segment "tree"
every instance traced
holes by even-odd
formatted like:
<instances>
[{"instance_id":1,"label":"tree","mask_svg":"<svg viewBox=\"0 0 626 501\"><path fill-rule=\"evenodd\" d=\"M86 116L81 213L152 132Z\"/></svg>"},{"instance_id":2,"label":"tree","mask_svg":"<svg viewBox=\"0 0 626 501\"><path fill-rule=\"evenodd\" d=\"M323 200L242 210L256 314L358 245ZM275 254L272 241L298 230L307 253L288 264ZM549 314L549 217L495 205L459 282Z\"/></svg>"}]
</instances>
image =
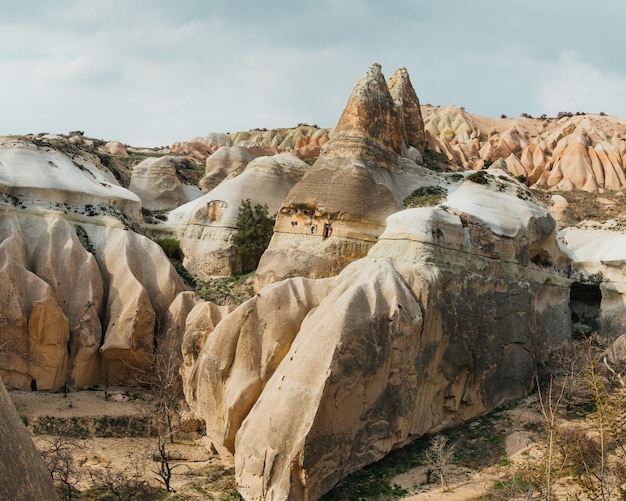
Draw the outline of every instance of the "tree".
<instances>
[{"instance_id":1,"label":"tree","mask_svg":"<svg viewBox=\"0 0 626 501\"><path fill-rule=\"evenodd\" d=\"M180 458L175 456L172 452L167 450L166 445L166 441L164 437L159 437L157 452L153 456L153 460L158 466L158 471L152 471L159 477L156 479L163 483L168 493L174 491L171 487L172 472L176 467L183 466L179 463L174 465L172 461L180 460Z\"/></svg>"},{"instance_id":2,"label":"tree","mask_svg":"<svg viewBox=\"0 0 626 501\"><path fill-rule=\"evenodd\" d=\"M46 465L49 469L54 483L63 500L72 500L78 491L76 487L80 480L80 469L76 463L74 456L79 445L75 438L66 436L63 432L43 438L41 446L41 455Z\"/></svg>"},{"instance_id":3,"label":"tree","mask_svg":"<svg viewBox=\"0 0 626 501\"><path fill-rule=\"evenodd\" d=\"M243 272L252 270L257 267L263 253L269 244L273 233L273 229L275 221L275 217L270 216L267 205L255 204L253 207L250 199L242 200L239 210L237 221L237 228L233 236L233 243L238 249L239 256L241 257L242 269Z\"/></svg>"},{"instance_id":4,"label":"tree","mask_svg":"<svg viewBox=\"0 0 626 501\"><path fill-rule=\"evenodd\" d=\"M432 439L430 447L425 452L425 461L428 465L431 471L435 472L439 477L443 491L448 491L448 485L447 478L454 455L455 445L448 444L448 438L444 435L439 434Z\"/></svg>"}]
</instances>

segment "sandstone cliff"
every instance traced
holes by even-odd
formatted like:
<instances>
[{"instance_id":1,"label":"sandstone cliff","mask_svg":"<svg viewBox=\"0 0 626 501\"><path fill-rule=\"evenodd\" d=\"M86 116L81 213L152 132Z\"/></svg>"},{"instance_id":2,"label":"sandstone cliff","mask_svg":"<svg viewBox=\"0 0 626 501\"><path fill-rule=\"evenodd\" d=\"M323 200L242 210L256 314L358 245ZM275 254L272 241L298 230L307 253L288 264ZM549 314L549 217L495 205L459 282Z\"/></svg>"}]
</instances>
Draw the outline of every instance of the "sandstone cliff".
<instances>
[{"instance_id":1,"label":"sandstone cliff","mask_svg":"<svg viewBox=\"0 0 626 501\"><path fill-rule=\"evenodd\" d=\"M403 113L398 108L390 92L379 65L373 64L355 86L329 142L325 144L318 159L286 197L278 215L274 236L259 265L256 278L258 290L275 280L291 276L326 277L336 274L350 262L364 256L383 230L386 216L403 208L403 200L416 185L412 161L400 160L407 131L414 137L420 136L415 123L417 114L408 78L396 77L397 100L407 103ZM408 129L402 116L410 119Z\"/></svg>"},{"instance_id":2,"label":"sandstone cliff","mask_svg":"<svg viewBox=\"0 0 626 501\"><path fill-rule=\"evenodd\" d=\"M392 449L426 434L487 412L503 402L525 395L531 389L536 364L570 333L569 283L560 273L568 261L556 243L554 220L523 186L503 172L492 171L484 185L451 175L439 175L439 185L447 187L448 197L437 206L400 211L387 219L387 228L365 258L350 264L336 277L321 279L292 278L270 285L211 328L190 369L186 369L188 402L207 423L207 433L221 454L234 454L238 484L244 499L316 499L347 474L382 457Z\"/></svg>"},{"instance_id":3,"label":"sandstone cliff","mask_svg":"<svg viewBox=\"0 0 626 501\"><path fill-rule=\"evenodd\" d=\"M303 176L308 166L301 160L290 154L282 154L269 157L259 157L250 162L242 173L224 181L204 196L180 207L168 215L168 229L179 237L185 257L184 264L189 271L202 278L214 276L226 276L241 272L241 260L231 240L235 230L239 208L242 201L248 199L254 204L268 205L269 214L275 214L289 191Z\"/></svg>"},{"instance_id":4,"label":"sandstone cliff","mask_svg":"<svg viewBox=\"0 0 626 501\"><path fill-rule=\"evenodd\" d=\"M131 217L139 215L140 202L134 194L119 186L113 178L87 159L71 158L51 146L41 146L17 138L4 140L1 150L0 176L4 183L0 197L0 300L1 318L0 341L9 353L1 359L0 374L7 386L29 389L33 380L39 389L55 390L66 382L77 387L122 380L127 372L121 368L145 365L152 353L155 339L170 304L182 289L182 282L159 246L147 238L132 231L139 223Z\"/></svg>"}]
</instances>

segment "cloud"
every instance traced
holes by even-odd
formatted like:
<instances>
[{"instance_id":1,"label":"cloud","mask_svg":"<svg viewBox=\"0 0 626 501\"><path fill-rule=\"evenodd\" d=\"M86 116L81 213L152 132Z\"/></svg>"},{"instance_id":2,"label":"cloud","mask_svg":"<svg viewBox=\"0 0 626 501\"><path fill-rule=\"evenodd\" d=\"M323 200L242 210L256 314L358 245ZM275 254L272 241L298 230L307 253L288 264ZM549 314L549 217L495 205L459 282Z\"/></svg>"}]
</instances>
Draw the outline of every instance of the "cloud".
<instances>
[{"instance_id":1,"label":"cloud","mask_svg":"<svg viewBox=\"0 0 626 501\"><path fill-rule=\"evenodd\" d=\"M606 112L626 117L626 74L604 70L587 61L582 60L574 50L562 53L557 62L543 65L543 77L537 87L535 98L538 108L551 115L555 115L560 111Z\"/></svg>"},{"instance_id":2,"label":"cloud","mask_svg":"<svg viewBox=\"0 0 626 501\"><path fill-rule=\"evenodd\" d=\"M556 112L564 108L598 110L626 115L623 93L625 63L619 38L626 5L603 0L593 10L581 0L529 0L512 4L495 0L434 2L422 0L323 0L293 5L278 0L213 2L190 0L178 3L162 0L73 0L14 2L0 0L0 73L4 79L0 87L1 133L81 130L98 137L145 145L165 144L214 131L233 131L256 127L291 126L301 121L334 127L354 85L372 62L380 62L387 77L399 66L406 66L422 103L464 105L470 112L487 115Z\"/></svg>"}]
</instances>

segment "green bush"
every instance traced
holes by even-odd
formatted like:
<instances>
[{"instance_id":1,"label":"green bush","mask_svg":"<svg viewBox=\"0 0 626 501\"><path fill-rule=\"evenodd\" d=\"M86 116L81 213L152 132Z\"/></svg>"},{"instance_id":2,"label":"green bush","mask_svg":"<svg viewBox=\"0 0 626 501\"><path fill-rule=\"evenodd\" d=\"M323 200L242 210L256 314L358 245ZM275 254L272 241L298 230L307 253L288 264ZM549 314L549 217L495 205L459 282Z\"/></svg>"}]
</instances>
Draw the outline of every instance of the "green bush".
<instances>
[{"instance_id":1,"label":"green bush","mask_svg":"<svg viewBox=\"0 0 626 501\"><path fill-rule=\"evenodd\" d=\"M181 249L179 240L172 238L166 238L160 240L157 242L170 260L179 261L183 261L184 255Z\"/></svg>"},{"instance_id":2,"label":"green bush","mask_svg":"<svg viewBox=\"0 0 626 501\"><path fill-rule=\"evenodd\" d=\"M481 170L473 173L467 176L467 180L479 184L488 184L489 182L489 174L483 170Z\"/></svg>"},{"instance_id":3,"label":"green bush","mask_svg":"<svg viewBox=\"0 0 626 501\"><path fill-rule=\"evenodd\" d=\"M88 438L91 434L86 419L81 417L61 418L50 416L40 416L33 422L33 433L40 435L50 435L84 439Z\"/></svg>"},{"instance_id":4,"label":"green bush","mask_svg":"<svg viewBox=\"0 0 626 501\"><path fill-rule=\"evenodd\" d=\"M409 208L433 206L437 204L446 198L447 192L445 188L437 186L424 186L426 187L421 187L412 192L409 196L404 199L404 208Z\"/></svg>"},{"instance_id":5,"label":"green bush","mask_svg":"<svg viewBox=\"0 0 626 501\"><path fill-rule=\"evenodd\" d=\"M169 259L179 275L187 284L193 287L196 283L195 277L189 273L189 272L184 266L182 262L184 258L184 254L180 246L180 240L173 238L166 238L156 241L163 250Z\"/></svg>"},{"instance_id":6,"label":"green bush","mask_svg":"<svg viewBox=\"0 0 626 501\"><path fill-rule=\"evenodd\" d=\"M273 233L273 229L275 221L275 217L270 216L267 205L256 204L252 206L250 199L243 200L238 210L237 227L233 237L233 243L238 249L242 262L242 271L250 271L257 267L263 253L269 244Z\"/></svg>"}]
</instances>

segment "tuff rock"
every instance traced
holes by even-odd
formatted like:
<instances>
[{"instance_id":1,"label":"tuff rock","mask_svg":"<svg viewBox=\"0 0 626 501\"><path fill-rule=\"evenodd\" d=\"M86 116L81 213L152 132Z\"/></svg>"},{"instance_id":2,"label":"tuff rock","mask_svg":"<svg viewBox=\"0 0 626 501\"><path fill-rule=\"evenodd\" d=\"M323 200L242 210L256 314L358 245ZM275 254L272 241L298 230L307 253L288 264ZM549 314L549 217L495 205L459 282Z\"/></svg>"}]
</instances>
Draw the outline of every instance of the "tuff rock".
<instances>
[{"instance_id":1,"label":"tuff rock","mask_svg":"<svg viewBox=\"0 0 626 501\"><path fill-rule=\"evenodd\" d=\"M373 64L355 86L330 140L324 146L318 159L301 180L286 196L278 214L274 235L268 249L263 256L255 277L257 290L276 280L292 276L324 277L335 275L350 262L364 256L384 229L386 216L403 208L404 199L416 185L413 162L401 159L405 133L405 122L392 97L379 65ZM409 83L395 85L398 90L402 87L405 95L409 95Z\"/></svg>"},{"instance_id":2,"label":"tuff rock","mask_svg":"<svg viewBox=\"0 0 626 501\"><path fill-rule=\"evenodd\" d=\"M245 499L317 499L347 474L383 457L387 452L421 436L482 414L510 399L526 395L531 389L536 365L555 346L570 335L570 320L567 302L570 282L558 272L568 261L555 240L556 225L546 209L505 172L493 171L486 186L441 176L439 183L449 191L445 206L402 211L388 217L386 229L364 259L351 263L335 277L321 279L289 278L266 287L211 329L188 375L187 401L207 423L207 433L220 453L234 455L238 487Z\"/></svg>"}]
</instances>

